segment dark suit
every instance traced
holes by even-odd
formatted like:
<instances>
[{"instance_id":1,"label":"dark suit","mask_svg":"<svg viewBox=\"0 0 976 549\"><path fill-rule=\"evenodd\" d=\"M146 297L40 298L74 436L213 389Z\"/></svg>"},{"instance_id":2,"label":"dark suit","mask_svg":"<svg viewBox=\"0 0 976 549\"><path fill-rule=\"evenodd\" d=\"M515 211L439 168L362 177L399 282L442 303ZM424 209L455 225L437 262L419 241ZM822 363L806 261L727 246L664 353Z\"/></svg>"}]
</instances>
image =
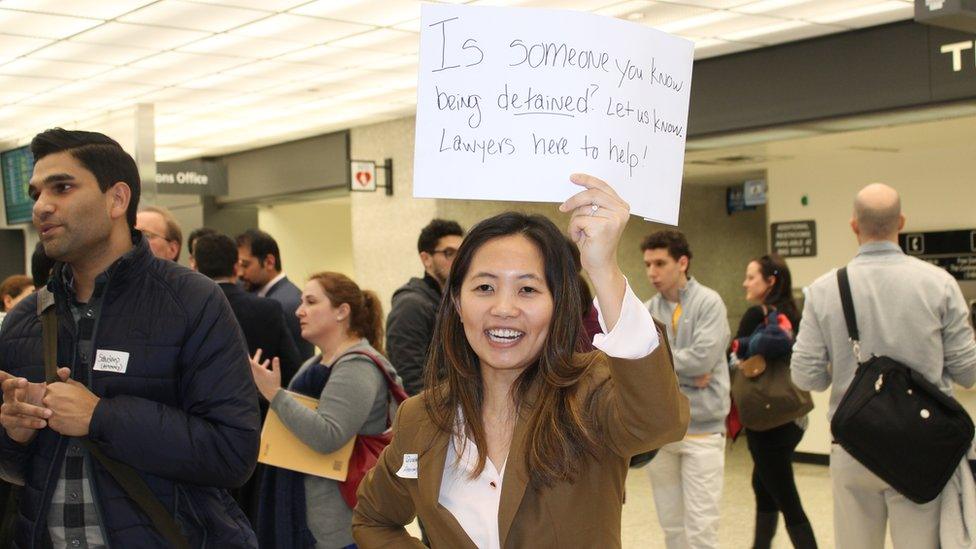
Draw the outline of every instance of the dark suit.
<instances>
[{"instance_id":1,"label":"dark suit","mask_svg":"<svg viewBox=\"0 0 976 549\"><path fill-rule=\"evenodd\" d=\"M278 356L282 378L282 386L286 387L301 365L301 360L285 321L285 316L279 303L272 299L263 298L246 292L234 284L222 282L218 285L225 295L240 326L247 344L249 355L253 356L257 349L262 349L262 361ZM244 486L232 492L254 525L257 516L257 508L259 493L259 481L263 474L264 465L258 464L254 473ZM260 402L262 419L267 411L268 403L262 398Z\"/></svg>"},{"instance_id":2,"label":"dark suit","mask_svg":"<svg viewBox=\"0 0 976 549\"><path fill-rule=\"evenodd\" d=\"M314 346L302 338L299 321L295 313L301 302L301 290L285 276L272 286L264 296L273 299L281 304L287 325L303 362L314 355Z\"/></svg>"}]
</instances>

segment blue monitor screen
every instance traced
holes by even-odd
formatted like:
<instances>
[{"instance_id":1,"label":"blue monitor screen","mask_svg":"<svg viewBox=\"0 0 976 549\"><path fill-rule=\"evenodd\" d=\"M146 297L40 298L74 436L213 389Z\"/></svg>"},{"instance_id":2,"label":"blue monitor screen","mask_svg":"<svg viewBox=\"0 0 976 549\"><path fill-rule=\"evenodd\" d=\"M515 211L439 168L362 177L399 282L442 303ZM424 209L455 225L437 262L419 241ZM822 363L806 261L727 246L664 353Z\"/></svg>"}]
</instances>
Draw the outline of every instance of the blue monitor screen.
<instances>
[{"instance_id":1,"label":"blue monitor screen","mask_svg":"<svg viewBox=\"0 0 976 549\"><path fill-rule=\"evenodd\" d=\"M0 176L2 176L3 192L7 224L25 223L31 221L33 203L28 192L28 185L33 169L33 157L27 146L0 153Z\"/></svg>"}]
</instances>

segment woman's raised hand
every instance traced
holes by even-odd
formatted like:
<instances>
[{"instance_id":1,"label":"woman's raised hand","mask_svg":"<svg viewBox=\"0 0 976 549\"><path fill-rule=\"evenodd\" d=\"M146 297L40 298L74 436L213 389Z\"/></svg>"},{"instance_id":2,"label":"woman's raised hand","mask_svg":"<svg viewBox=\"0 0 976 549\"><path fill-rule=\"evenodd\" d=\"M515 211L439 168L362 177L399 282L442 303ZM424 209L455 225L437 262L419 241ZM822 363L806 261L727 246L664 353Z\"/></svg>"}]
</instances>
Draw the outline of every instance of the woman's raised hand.
<instances>
[{"instance_id":1,"label":"woman's raised hand","mask_svg":"<svg viewBox=\"0 0 976 549\"><path fill-rule=\"evenodd\" d=\"M630 214L630 207L606 182L587 174L573 174L569 180L585 189L566 200L559 208L561 212L572 212L568 233L580 250L582 265L593 284L607 328L612 329L618 319L626 285L626 281L617 262L617 248Z\"/></svg>"}]
</instances>

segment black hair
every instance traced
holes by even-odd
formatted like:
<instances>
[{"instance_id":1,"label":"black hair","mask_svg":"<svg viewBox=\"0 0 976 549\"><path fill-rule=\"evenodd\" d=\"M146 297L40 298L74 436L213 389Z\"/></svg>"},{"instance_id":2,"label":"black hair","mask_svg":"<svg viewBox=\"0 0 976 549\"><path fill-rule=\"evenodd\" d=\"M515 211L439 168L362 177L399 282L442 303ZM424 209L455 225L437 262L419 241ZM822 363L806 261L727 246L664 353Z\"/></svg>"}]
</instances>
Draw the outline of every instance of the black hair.
<instances>
[{"instance_id":1,"label":"black hair","mask_svg":"<svg viewBox=\"0 0 976 549\"><path fill-rule=\"evenodd\" d=\"M124 182L130 189L131 197L126 214L127 223L131 229L135 226L141 190L141 182L137 166L133 158L125 152L118 142L101 133L53 128L36 135L31 142L30 149L35 162L51 154L67 152L79 162L82 166L93 174L98 182L100 190L104 193L118 182Z\"/></svg>"},{"instance_id":2,"label":"black hair","mask_svg":"<svg viewBox=\"0 0 976 549\"><path fill-rule=\"evenodd\" d=\"M238 259L238 250L234 241L228 236L214 232L210 234L206 234L196 239L193 256L198 271L202 274L213 279L233 276L235 272L235 265Z\"/></svg>"},{"instance_id":3,"label":"black hair","mask_svg":"<svg viewBox=\"0 0 976 549\"><path fill-rule=\"evenodd\" d=\"M46 286L56 262L56 261L48 257L45 252L42 244L39 242L36 246L31 258L31 274L36 288L40 288Z\"/></svg>"},{"instance_id":4,"label":"black hair","mask_svg":"<svg viewBox=\"0 0 976 549\"><path fill-rule=\"evenodd\" d=\"M799 319L800 315L793 296L791 274L785 260L774 252L752 260L758 264L761 276L765 281L774 276L775 279L763 299L764 304L775 308L793 321ZM794 325L794 329L799 327Z\"/></svg>"},{"instance_id":5,"label":"black hair","mask_svg":"<svg viewBox=\"0 0 976 549\"><path fill-rule=\"evenodd\" d=\"M688 257L688 271L690 271L690 264L692 257L692 253L686 237L682 232L672 229L667 229L658 231L647 236L641 243L641 252L654 249L667 249L669 256L678 261L683 256Z\"/></svg>"},{"instance_id":6,"label":"black hair","mask_svg":"<svg viewBox=\"0 0 976 549\"><path fill-rule=\"evenodd\" d=\"M269 253L274 257L274 270L281 273L282 267L282 262L278 245L274 238L269 234L261 230L252 228L247 230L236 238L236 243L238 247L245 246L249 247L252 255L258 259L262 264Z\"/></svg>"},{"instance_id":7,"label":"black hair","mask_svg":"<svg viewBox=\"0 0 976 549\"><path fill-rule=\"evenodd\" d=\"M418 239L418 253L423 252L432 253L435 251L440 239L446 236L455 236L464 237L464 232L460 225L455 221L439 219L433 219L428 225L423 228Z\"/></svg>"},{"instance_id":8,"label":"black hair","mask_svg":"<svg viewBox=\"0 0 976 549\"><path fill-rule=\"evenodd\" d=\"M219 234L217 230L207 227L202 227L192 231L189 235L187 241L187 247L189 255L193 255L194 244L196 240L205 235L210 235Z\"/></svg>"}]
</instances>

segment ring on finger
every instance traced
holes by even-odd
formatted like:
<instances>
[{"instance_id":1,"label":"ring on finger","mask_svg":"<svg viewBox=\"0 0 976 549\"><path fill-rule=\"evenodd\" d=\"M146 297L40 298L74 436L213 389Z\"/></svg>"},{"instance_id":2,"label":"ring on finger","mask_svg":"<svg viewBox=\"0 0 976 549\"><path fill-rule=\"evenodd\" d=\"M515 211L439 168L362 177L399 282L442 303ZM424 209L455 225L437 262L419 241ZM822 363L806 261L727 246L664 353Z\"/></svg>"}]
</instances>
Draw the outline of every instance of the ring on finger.
<instances>
[{"instance_id":1,"label":"ring on finger","mask_svg":"<svg viewBox=\"0 0 976 549\"><path fill-rule=\"evenodd\" d=\"M600 207L598 204L593 203L590 207L590 211L589 215L594 216L595 216L598 211L599 211Z\"/></svg>"}]
</instances>

